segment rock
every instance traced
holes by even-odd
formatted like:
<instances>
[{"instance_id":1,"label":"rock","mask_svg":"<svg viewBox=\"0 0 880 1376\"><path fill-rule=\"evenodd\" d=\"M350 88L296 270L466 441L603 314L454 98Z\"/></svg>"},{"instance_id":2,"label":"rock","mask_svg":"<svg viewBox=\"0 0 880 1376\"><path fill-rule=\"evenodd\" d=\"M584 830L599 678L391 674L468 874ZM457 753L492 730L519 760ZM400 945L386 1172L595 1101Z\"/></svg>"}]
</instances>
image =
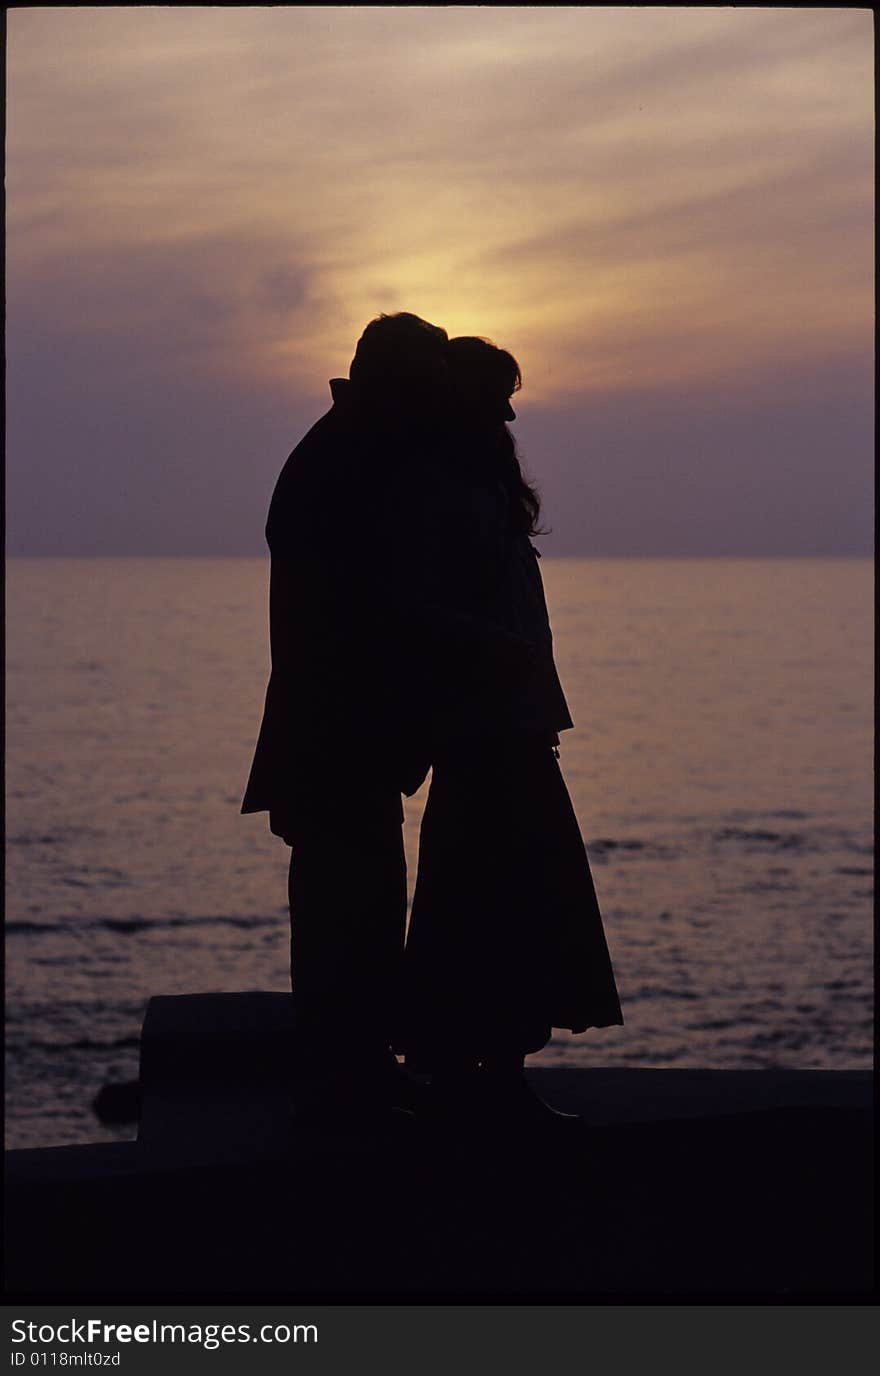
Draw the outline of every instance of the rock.
<instances>
[{"instance_id":1,"label":"rock","mask_svg":"<svg viewBox=\"0 0 880 1376\"><path fill-rule=\"evenodd\" d=\"M138 1123L141 1111L141 1087L138 1081L111 1083L103 1086L93 1101L92 1108L99 1121L106 1126L115 1126Z\"/></svg>"}]
</instances>

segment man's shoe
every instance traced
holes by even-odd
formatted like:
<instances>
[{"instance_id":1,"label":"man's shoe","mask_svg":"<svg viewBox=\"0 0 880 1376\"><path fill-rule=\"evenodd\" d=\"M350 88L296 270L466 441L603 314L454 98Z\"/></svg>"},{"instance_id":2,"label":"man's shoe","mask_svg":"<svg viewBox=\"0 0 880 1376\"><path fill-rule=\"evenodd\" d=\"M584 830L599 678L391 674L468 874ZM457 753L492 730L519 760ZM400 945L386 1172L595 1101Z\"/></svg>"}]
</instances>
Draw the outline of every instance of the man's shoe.
<instances>
[{"instance_id":1,"label":"man's shoe","mask_svg":"<svg viewBox=\"0 0 880 1376\"><path fill-rule=\"evenodd\" d=\"M333 1142L338 1145L362 1145L365 1138L388 1139L408 1130L416 1121L413 1112L391 1104L385 1097L364 1093L362 1085L353 1090L351 1084L341 1085L331 1079L321 1084L302 1082L293 1087L289 1121L292 1140L299 1145Z\"/></svg>"},{"instance_id":2,"label":"man's shoe","mask_svg":"<svg viewBox=\"0 0 880 1376\"><path fill-rule=\"evenodd\" d=\"M387 1101L395 1108L417 1114L424 1110L429 1100L429 1091L427 1086L419 1081L391 1056L379 1083L379 1094L382 1099Z\"/></svg>"}]
</instances>

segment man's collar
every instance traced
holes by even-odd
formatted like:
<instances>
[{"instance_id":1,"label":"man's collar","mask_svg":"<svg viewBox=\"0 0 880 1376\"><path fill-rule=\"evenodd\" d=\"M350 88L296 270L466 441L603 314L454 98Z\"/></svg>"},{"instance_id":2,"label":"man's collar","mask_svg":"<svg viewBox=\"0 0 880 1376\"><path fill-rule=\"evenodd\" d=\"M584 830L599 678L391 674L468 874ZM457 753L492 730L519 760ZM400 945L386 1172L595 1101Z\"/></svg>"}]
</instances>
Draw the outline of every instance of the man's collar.
<instances>
[{"instance_id":1,"label":"man's collar","mask_svg":"<svg viewBox=\"0 0 880 1376\"><path fill-rule=\"evenodd\" d=\"M351 384L348 378L330 378L329 385L334 404L340 404L351 400Z\"/></svg>"}]
</instances>

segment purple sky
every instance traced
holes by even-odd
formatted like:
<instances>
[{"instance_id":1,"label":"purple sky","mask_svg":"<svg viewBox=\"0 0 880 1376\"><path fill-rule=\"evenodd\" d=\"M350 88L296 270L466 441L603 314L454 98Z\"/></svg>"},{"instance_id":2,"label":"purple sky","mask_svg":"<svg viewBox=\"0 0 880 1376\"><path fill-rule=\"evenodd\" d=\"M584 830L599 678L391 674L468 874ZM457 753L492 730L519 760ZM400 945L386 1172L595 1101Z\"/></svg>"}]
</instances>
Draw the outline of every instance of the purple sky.
<instances>
[{"instance_id":1,"label":"purple sky","mask_svg":"<svg viewBox=\"0 0 880 1376\"><path fill-rule=\"evenodd\" d=\"M514 433L544 497L548 555L869 554L873 529L873 85L871 12L853 9L467 7L19 9L8 14L7 541L10 554L260 554L270 488L287 453L329 402L326 378L345 373L360 329L379 310L411 309L457 333L486 333L518 356L525 376Z\"/></svg>"}]
</instances>

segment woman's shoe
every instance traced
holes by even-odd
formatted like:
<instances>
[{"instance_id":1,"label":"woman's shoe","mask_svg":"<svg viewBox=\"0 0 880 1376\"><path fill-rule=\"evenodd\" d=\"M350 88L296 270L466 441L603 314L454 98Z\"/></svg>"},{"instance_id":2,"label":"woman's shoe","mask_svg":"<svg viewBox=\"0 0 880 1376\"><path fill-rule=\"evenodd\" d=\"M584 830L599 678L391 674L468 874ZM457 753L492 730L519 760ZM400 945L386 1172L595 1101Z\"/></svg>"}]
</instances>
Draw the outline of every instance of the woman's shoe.
<instances>
[{"instance_id":1,"label":"woman's shoe","mask_svg":"<svg viewBox=\"0 0 880 1376\"><path fill-rule=\"evenodd\" d=\"M501 1126L540 1131L569 1131L584 1130L587 1123L578 1115L555 1108L540 1097L532 1088L523 1074L504 1074L482 1070L480 1074L481 1089L487 1115Z\"/></svg>"},{"instance_id":2,"label":"woman's shoe","mask_svg":"<svg viewBox=\"0 0 880 1376\"><path fill-rule=\"evenodd\" d=\"M561 1132L574 1139L587 1128L584 1120L578 1116L552 1107L536 1094L522 1074L500 1074L481 1070L470 1074L433 1080L428 1090L425 1106L416 1114L420 1121L445 1132L461 1132L492 1139L498 1136L543 1136Z\"/></svg>"}]
</instances>

